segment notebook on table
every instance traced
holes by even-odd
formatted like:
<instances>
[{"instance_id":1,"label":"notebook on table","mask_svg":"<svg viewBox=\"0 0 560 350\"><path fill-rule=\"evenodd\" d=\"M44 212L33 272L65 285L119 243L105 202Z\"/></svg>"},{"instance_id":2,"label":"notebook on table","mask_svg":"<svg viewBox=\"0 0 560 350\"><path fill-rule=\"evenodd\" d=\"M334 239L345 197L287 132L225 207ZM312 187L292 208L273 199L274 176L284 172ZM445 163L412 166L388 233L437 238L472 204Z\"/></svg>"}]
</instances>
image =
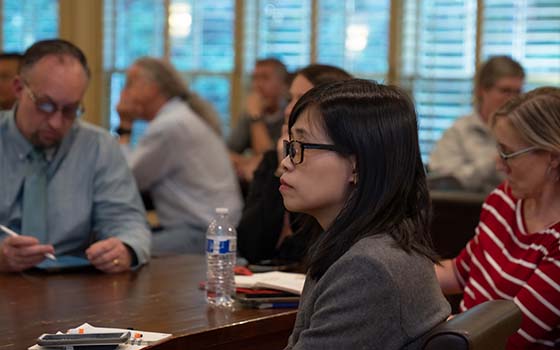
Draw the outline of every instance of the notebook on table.
<instances>
[{"instance_id":1,"label":"notebook on table","mask_svg":"<svg viewBox=\"0 0 560 350\"><path fill-rule=\"evenodd\" d=\"M294 294L301 295L305 281L305 274L283 272L279 271L271 271L273 272L257 273L250 276L235 276L235 283L237 288L250 288L252 289L267 288L287 292Z\"/></svg>"}]
</instances>

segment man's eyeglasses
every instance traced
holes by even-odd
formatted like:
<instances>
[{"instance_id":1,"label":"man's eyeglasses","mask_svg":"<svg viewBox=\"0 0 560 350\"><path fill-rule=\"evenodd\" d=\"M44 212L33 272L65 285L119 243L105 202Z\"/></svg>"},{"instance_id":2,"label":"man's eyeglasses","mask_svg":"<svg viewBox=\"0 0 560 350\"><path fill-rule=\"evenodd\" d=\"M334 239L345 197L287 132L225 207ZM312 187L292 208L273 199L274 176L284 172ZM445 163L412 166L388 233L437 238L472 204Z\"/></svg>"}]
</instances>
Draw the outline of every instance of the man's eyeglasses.
<instances>
[{"instance_id":1,"label":"man's eyeglasses","mask_svg":"<svg viewBox=\"0 0 560 350\"><path fill-rule=\"evenodd\" d=\"M80 117L84 113L85 109L81 104L77 106L66 106L60 107L55 103L51 101L47 100L40 100L25 82L24 84L24 88L28 95L34 103L37 110L49 116L53 115L60 110L64 118L69 119L74 119Z\"/></svg>"},{"instance_id":2,"label":"man's eyeglasses","mask_svg":"<svg viewBox=\"0 0 560 350\"><path fill-rule=\"evenodd\" d=\"M304 149L316 149L327 150L331 151L340 152L340 149L334 145L326 144L305 143L297 141L291 140L293 141L283 140L283 153L284 157L289 156L293 164L297 165L303 162L304 158Z\"/></svg>"},{"instance_id":3,"label":"man's eyeglasses","mask_svg":"<svg viewBox=\"0 0 560 350\"><path fill-rule=\"evenodd\" d=\"M501 150L498 147L498 153L502 160L506 161L509 159L511 159L527 153L538 149L538 147L536 146L531 146L526 148L510 153L505 153Z\"/></svg>"},{"instance_id":4,"label":"man's eyeglasses","mask_svg":"<svg viewBox=\"0 0 560 350\"><path fill-rule=\"evenodd\" d=\"M513 95L518 95L522 93L522 90L520 89L508 87L498 86L494 86L495 89L502 94Z\"/></svg>"}]
</instances>

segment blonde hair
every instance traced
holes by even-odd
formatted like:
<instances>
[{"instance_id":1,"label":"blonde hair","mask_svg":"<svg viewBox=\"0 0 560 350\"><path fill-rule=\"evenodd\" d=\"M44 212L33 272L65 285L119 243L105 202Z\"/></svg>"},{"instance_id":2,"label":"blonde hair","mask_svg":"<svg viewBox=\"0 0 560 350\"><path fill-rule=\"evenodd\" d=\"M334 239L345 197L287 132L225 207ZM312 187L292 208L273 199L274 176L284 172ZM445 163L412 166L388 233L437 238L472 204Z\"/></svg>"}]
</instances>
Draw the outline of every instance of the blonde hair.
<instances>
[{"instance_id":1,"label":"blonde hair","mask_svg":"<svg viewBox=\"0 0 560 350\"><path fill-rule=\"evenodd\" d=\"M134 65L140 67L145 77L158 85L160 92L169 98L178 97L187 103L197 115L201 117L218 135L221 135L221 123L218 114L211 104L194 92L189 90L185 82L178 71L168 62L162 59L147 57L143 57L135 60Z\"/></svg>"},{"instance_id":2,"label":"blonde hair","mask_svg":"<svg viewBox=\"0 0 560 350\"><path fill-rule=\"evenodd\" d=\"M509 120L522 137L532 145L544 150L560 154L560 88L550 87L541 87L519 96L509 101L491 116L490 122L492 127L494 127L498 118L505 117Z\"/></svg>"}]
</instances>

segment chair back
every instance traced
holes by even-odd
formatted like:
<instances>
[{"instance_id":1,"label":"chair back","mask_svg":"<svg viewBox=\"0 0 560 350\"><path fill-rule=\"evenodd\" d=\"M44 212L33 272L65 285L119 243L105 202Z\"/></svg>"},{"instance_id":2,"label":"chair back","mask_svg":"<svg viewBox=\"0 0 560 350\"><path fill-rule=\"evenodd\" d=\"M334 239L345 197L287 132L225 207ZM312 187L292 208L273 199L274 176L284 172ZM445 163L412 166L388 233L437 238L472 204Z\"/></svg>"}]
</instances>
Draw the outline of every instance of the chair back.
<instances>
[{"instance_id":1,"label":"chair back","mask_svg":"<svg viewBox=\"0 0 560 350\"><path fill-rule=\"evenodd\" d=\"M522 312L513 301L507 300L494 300L483 303L455 316L451 319L441 324L429 333L423 346L423 350L447 350L451 349L458 350L501 350L505 349L507 339L520 327L522 316Z\"/></svg>"},{"instance_id":2,"label":"chair back","mask_svg":"<svg viewBox=\"0 0 560 350\"><path fill-rule=\"evenodd\" d=\"M475 229L478 224L482 206L485 198L485 194L480 194L464 192L452 192L430 191L430 195L433 207L433 219L431 225L431 232L435 250L441 258L446 259L455 258L475 234Z\"/></svg>"}]
</instances>

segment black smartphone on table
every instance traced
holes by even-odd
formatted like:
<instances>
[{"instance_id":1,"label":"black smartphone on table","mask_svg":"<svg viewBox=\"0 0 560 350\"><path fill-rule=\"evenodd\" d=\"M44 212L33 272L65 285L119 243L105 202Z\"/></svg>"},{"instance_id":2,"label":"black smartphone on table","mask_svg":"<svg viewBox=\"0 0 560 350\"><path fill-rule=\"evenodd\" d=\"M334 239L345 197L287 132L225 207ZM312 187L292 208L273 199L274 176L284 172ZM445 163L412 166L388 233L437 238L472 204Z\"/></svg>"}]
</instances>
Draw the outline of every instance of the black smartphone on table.
<instances>
[{"instance_id":1,"label":"black smartphone on table","mask_svg":"<svg viewBox=\"0 0 560 350\"><path fill-rule=\"evenodd\" d=\"M73 346L73 347L96 346L116 346L127 342L131 336L131 332L115 332L113 333L95 333L73 334L42 334L37 340L37 344L44 347L68 347Z\"/></svg>"}]
</instances>

